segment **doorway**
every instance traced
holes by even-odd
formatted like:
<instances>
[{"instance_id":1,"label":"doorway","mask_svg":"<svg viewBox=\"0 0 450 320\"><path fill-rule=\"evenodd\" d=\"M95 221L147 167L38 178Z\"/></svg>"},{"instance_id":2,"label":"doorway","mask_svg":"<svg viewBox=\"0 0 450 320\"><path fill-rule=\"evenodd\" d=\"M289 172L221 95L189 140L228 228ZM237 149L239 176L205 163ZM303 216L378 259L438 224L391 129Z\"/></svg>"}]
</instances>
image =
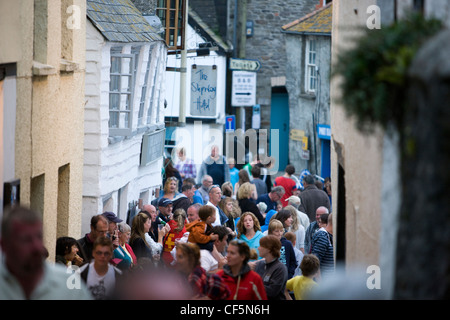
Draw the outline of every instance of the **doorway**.
<instances>
[{"instance_id":1,"label":"doorway","mask_svg":"<svg viewBox=\"0 0 450 320\"><path fill-rule=\"evenodd\" d=\"M271 129L279 129L279 141L270 140L271 145L270 150L272 150L272 143L278 143L279 149L278 160L278 170L283 172L289 161L289 118L290 120L289 111L289 97L285 87L278 89L273 89L271 101L271 114L270 125Z\"/></svg>"}]
</instances>

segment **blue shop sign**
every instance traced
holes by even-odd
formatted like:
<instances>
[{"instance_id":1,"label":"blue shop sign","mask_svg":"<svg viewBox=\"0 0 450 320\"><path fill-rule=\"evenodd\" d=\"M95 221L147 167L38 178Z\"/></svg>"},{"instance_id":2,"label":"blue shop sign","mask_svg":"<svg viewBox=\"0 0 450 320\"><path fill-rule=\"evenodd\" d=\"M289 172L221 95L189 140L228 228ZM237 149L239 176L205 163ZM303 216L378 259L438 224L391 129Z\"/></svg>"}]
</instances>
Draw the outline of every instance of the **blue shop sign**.
<instances>
[{"instance_id":1,"label":"blue shop sign","mask_svg":"<svg viewBox=\"0 0 450 320\"><path fill-rule=\"evenodd\" d=\"M331 140L331 129L330 125L318 124L317 127L317 132L318 136L320 139Z\"/></svg>"}]
</instances>

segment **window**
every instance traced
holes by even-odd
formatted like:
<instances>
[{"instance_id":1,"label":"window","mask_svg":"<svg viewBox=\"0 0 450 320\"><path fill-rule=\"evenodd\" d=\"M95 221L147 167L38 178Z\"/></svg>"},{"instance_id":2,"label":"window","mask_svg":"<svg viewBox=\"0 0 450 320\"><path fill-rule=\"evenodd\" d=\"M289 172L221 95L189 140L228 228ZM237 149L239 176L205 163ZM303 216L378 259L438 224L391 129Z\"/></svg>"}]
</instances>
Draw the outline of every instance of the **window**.
<instances>
[{"instance_id":1,"label":"window","mask_svg":"<svg viewBox=\"0 0 450 320\"><path fill-rule=\"evenodd\" d=\"M135 72L135 54L121 54L122 48L120 47L113 47L111 51L110 88L109 95L109 127L111 136L115 136L130 135L132 130L132 116L133 110L132 106Z\"/></svg>"},{"instance_id":2,"label":"window","mask_svg":"<svg viewBox=\"0 0 450 320\"><path fill-rule=\"evenodd\" d=\"M317 85L317 79L316 50L316 39L308 39L306 49L306 77L305 81L306 85L306 92L315 93Z\"/></svg>"},{"instance_id":3,"label":"window","mask_svg":"<svg viewBox=\"0 0 450 320\"><path fill-rule=\"evenodd\" d=\"M143 124L143 120L145 108L146 97L148 85L150 70L151 65L152 45L149 49L148 61L147 64L145 77L143 86L142 87L141 97L138 116L138 124L141 125ZM151 113L150 109L148 113Z\"/></svg>"},{"instance_id":4,"label":"window","mask_svg":"<svg viewBox=\"0 0 450 320\"><path fill-rule=\"evenodd\" d=\"M156 15L160 18L162 25L164 29L164 38L170 50L184 49L184 31L183 24L184 20L185 0L158 0L157 2Z\"/></svg>"}]
</instances>

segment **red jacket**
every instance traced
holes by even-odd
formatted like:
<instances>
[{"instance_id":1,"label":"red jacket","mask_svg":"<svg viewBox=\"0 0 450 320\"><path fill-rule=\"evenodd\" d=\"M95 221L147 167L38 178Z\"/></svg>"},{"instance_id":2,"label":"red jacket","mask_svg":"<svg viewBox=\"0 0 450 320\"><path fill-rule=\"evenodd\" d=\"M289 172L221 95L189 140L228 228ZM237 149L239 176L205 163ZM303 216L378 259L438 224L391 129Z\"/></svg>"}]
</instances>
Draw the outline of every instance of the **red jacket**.
<instances>
[{"instance_id":1,"label":"red jacket","mask_svg":"<svg viewBox=\"0 0 450 320\"><path fill-rule=\"evenodd\" d=\"M231 294L229 295L228 300L267 300L267 297L263 282L260 276L256 272L252 271L248 265L245 265L242 269L239 275L236 278L232 275L228 265L225 265L223 269L219 270L217 273L223 280L230 290Z\"/></svg>"}]
</instances>

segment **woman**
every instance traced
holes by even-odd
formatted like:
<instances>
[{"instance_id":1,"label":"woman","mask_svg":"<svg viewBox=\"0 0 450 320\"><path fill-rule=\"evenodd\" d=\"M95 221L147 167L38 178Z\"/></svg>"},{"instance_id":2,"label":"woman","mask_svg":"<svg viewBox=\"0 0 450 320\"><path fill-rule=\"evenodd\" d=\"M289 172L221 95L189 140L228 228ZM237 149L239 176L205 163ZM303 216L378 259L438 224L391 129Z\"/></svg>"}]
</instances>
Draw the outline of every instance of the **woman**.
<instances>
[{"instance_id":1,"label":"woman","mask_svg":"<svg viewBox=\"0 0 450 320\"><path fill-rule=\"evenodd\" d=\"M188 243L178 243L176 246L176 269L181 273L186 276L188 281L191 286L195 298L208 298L214 300L224 300L228 298L230 294L230 291L223 281L222 278L215 274L207 274L205 270L200 265L200 249L196 244Z\"/></svg>"},{"instance_id":2,"label":"woman","mask_svg":"<svg viewBox=\"0 0 450 320\"><path fill-rule=\"evenodd\" d=\"M55 262L63 264L68 267L74 265L81 266L83 263L83 259L78 255L79 249L77 240L71 237L59 237L56 242L56 253Z\"/></svg>"},{"instance_id":3,"label":"woman","mask_svg":"<svg viewBox=\"0 0 450 320\"><path fill-rule=\"evenodd\" d=\"M195 179L197 175L196 166L192 159L187 158L186 155L186 148L182 147L178 149L177 154L178 161L175 165L175 169L177 169L182 179L183 180L187 178L193 178Z\"/></svg>"},{"instance_id":4,"label":"woman","mask_svg":"<svg viewBox=\"0 0 450 320\"><path fill-rule=\"evenodd\" d=\"M163 238L167 231L169 227L167 226L158 231L158 243L155 243L148 234L151 227L151 218L146 214L141 212L133 218L130 240L130 245L138 260L142 258L147 258L153 260L159 261L162 248Z\"/></svg>"},{"instance_id":5,"label":"woman","mask_svg":"<svg viewBox=\"0 0 450 320\"><path fill-rule=\"evenodd\" d=\"M278 220L283 224L284 232L287 232L292 225L293 221L292 214L290 210L287 210L283 208L283 209L278 212L273 218Z\"/></svg>"},{"instance_id":6,"label":"woman","mask_svg":"<svg viewBox=\"0 0 450 320\"><path fill-rule=\"evenodd\" d=\"M289 210L291 213L292 221L291 226L287 230L293 232L296 236L297 242L296 240L295 247L298 249L304 254L304 249L305 229L301 223L295 207L291 205L289 205L284 208L284 210Z\"/></svg>"},{"instance_id":7,"label":"woman","mask_svg":"<svg viewBox=\"0 0 450 320\"><path fill-rule=\"evenodd\" d=\"M260 256L265 259L256 262L255 271L262 277L267 296L269 300L286 300L285 289L288 275L286 266L280 262L281 241L276 237L272 235L264 236L260 241L260 245L258 249Z\"/></svg>"},{"instance_id":8,"label":"woman","mask_svg":"<svg viewBox=\"0 0 450 320\"><path fill-rule=\"evenodd\" d=\"M250 212L245 212L242 216L237 225L238 239L244 241L249 245L250 249L255 249L258 253L259 242L263 235L260 228L259 222L255 216ZM258 259L260 259L259 252L258 254Z\"/></svg>"},{"instance_id":9,"label":"woman","mask_svg":"<svg viewBox=\"0 0 450 320\"><path fill-rule=\"evenodd\" d=\"M242 212L251 212L256 216L258 220L260 225L263 225L265 222L265 220L254 201L251 199L253 190L254 189L254 185L248 182L247 182L243 184L239 187L237 199Z\"/></svg>"},{"instance_id":10,"label":"woman","mask_svg":"<svg viewBox=\"0 0 450 320\"><path fill-rule=\"evenodd\" d=\"M228 219L226 223L225 222L225 226L230 228L233 232L234 233L230 236L233 238L236 236L235 231L236 230L235 219L239 217L240 213L237 209L236 211L236 207L234 204L235 200L230 197L226 197L222 199L221 199L218 205L220 209L224 212Z\"/></svg>"},{"instance_id":11,"label":"woman","mask_svg":"<svg viewBox=\"0 0 450 320\"><path fill-rule=\"evenodd\" d=\"M181 192L182 184L182 178L178 170L173 166L172 161L170 158L166 158L164 161L163 183L164 187L169 178L176 178L177 180L176 188L177 192Z\"/></svg>"},{"instance_id":12,"label":"woman","mask_svg":"<svg viewBox=\"0 0 450 320\"><path fill-rule=\"evenodd\" d=\"M162 194L161 193L160 198L167 198L171 200L172 200L179 194L178 187L178 182L181 180L179 180L175 177L168 177L164 184L164 186Z\"/></svg>"},{"instance_id":13,"label":"woman","mask_svg":"<svg viewBox=\"0 0 450 320\"><path fill-rule=\"evenodd\" d=\"M113 259L116 264L118 268L124 271L131 269L138 262L132 248L128 243L131 235L131 228L127 223L122 222L117 225L118 229L118 233L119 245L113 252Z\"/></svg>"},{"instance_id":14,"label":"woman","mask_svg":"<svg viewBox=\"0 0 450 320\"><path fill-rule=\"evenodd\" d=\"M183 237L184 233L186 233L185 223L186 221L186 214L185 210L180 208L175 211L172 218L168 223L170 229L165 238L163 244L163 249L162 258L166 266L170 267L173 260L174 260L171 254L173 248L178 240Z\"/></svg>"},{"instance_id":15,"label":"woman","mask_svg":"<svg viewBox=\"0 0 450 320\"><path fill-rule=\"evenodd\" d=\"M237 196L239 192L240 187L245 183L249 183L250 184L252 188L251 193L251 197L254 201L255 200L259 197L258 196L255 185L251 183L247 170L243 169L240 169L238 174L239 178L238 182L235 184L234 188L234 192L235 196Z\"/></svg>"},{"instance_id":16,"label":"woman","mask_svg":"<svg viewBox=\"0 0 450 320\"><path fill-rule=\"evenodd\" d=\"M223 280L230 290L231 293L227 300L267 300L266 292L261 277L256 272L251 270L248 264L251 256L251 251L249 246L243 241L237 240L232 240L227 249L227 257L228 263L224 265L223 269L219 270L217 273Z\"/></svg>"}]
</instances>

